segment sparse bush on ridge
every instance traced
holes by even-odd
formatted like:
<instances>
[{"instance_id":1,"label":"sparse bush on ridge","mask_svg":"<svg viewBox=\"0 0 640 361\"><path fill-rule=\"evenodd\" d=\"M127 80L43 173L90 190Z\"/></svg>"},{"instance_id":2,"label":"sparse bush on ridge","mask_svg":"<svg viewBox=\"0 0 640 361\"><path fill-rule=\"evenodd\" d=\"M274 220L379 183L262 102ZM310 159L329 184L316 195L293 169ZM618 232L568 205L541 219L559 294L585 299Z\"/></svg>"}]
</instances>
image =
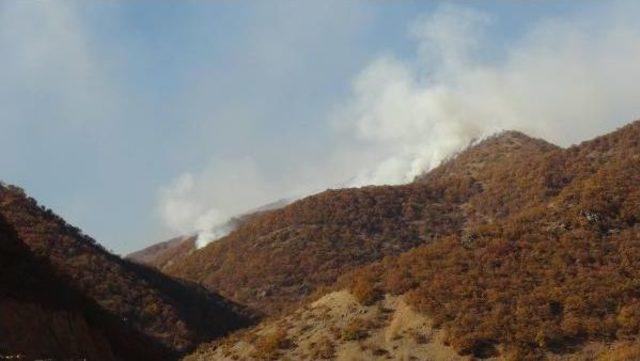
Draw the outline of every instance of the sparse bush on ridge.
<instances>
[{"instance_id":1,"label":"sparse bush on ridge","mask_svg":"<svg viewBox=\"0 0 640 361\"><path fill-rule=\"evenodd\" d=\"M359 303L366 306L370 305L379 300L382 296L380 289L376 286L374 278L364 274L362 274L355 278L351 287L352 293Z\"/></svg>"},{"instance_id":2,"label":"sparse bush on ridge","mask_svg":"<svg viewBox=\"0 0 640 361\"><path fill-rule=\"evenodd\" d=\"M254 345L255 349L254 356L260 359L269 360L277 360L280 350L289 348L291 345L290 341L287 337L286 331L282 329L278 329L258 338Z\"/></svg>"},{"instance_id":3,"label":"sparse bush on ridge","mask_svg":"<svg viewBox=\"0 0 640 361\"><path fill-rule=\"evenodd\" d=\"M347 323L347 324L341 331L340 338L345 341L353 341L362 339L367 337L368 333L368 326L361 318L356 318Z\"/></svg>"}]
</instances>

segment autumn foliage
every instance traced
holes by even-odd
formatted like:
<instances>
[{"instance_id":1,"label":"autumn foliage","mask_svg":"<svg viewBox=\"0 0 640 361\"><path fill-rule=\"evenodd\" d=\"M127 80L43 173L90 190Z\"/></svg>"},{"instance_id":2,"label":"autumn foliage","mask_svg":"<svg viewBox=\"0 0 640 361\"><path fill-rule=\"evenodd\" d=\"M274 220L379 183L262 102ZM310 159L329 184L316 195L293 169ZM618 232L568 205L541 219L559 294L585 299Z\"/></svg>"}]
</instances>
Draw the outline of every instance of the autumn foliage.
<instances>
[{"instance_id":1,"label":"autumn foliage","mask_svg":"<svg viewBox=\"0 0 640 361\"><path fill-rule=\"evenodd\" d=\"M461 227L463 220L454 204L443 200L441 192L419 184L398 187L368 187L359 189L331 190L309 197L283 208L265 213L246 223L226 237L174 264L166 269L170 274L198 282L218 291L226 297L272 314L296 304L319 287L331 285L344 272L391 255L395 255Z\"/></svg>"},{"instance_id":2,"label":"autumn foliage","mask_svg":"<svg viewBox=\"0 0 640 361\"><path fill-rule=\"evenodd\" d=\"M517 132L505 132L476 143L409 185L331 190L306 198L280 209L259 214L223 239L169 267L168 272L219 290L225 296L273 314L285 311L313 294L348 287L360 302L367 305L387 293L404 296L413 307L427 315L444 332L446 342L462 354L480 358L498 356L510 360L539 360L554 354L570 353L588 343L618 343L606 353L613 360L634 359L640 327L640 122L635 122L613 133L564 149Z\"/></svg>"},{"instance_id":3,"label":"autumn foliage","mask_svg":"<svg viewBox=\"0 0 640 361\"><path fill-rule=\"evenodd\" d=\"M464 204L468 220L462 232L448 235L435 242L423 245L398 256L390 257L357 271L346 279L356 279L363 274L376 276L375 286L391 293L405 293L411 304L431 317L436 325L446 330L450 344L461 353L482 357L500 354L511 360L542 359L549 352L568 352L575 346L591 340L606 342L636 338L640 329L640 182L640 123L635 123L610 135L564 150L551 150L520 165L507 161L500 167L492 167L492 174L479 173L481 191ZM462 195L475 192L471 189L460 188L455 191ZM636 351L626 349L615 352L631 354ZM445 164L444 169L455 167L455 159L452 164ZM440 168L427 178L444 171ZM504 183L489 183L501 179ZM514 191L498 193L500 189ZM522 179L530 180L520 185Z\"/></svg>"}]
</instances>

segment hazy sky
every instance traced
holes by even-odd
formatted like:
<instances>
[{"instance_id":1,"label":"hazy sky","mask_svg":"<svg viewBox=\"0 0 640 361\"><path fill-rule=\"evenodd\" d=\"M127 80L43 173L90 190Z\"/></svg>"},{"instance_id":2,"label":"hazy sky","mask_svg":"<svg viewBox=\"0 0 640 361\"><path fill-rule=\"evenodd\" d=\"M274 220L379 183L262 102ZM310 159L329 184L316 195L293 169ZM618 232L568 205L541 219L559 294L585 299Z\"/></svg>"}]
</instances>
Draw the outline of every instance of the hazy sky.
<instances>
[{"instance_id":1,"label":"hazy sky","mask_svg":"<svg viewBox=\"0 0 640 361\"><path fill-rule=\"evenodd\" d=\"M500 129L515 128L566 145L614 128L640 115L640 41L639 8L631 2L545 1L428 2L268 1L5 1L0 4L0 179L24 187L27 192L117 253L126 253L177 234L206 229L241 211L284 197L294 197L336 186L406 182L474 138Z\"/></svg>"}]
</instances>

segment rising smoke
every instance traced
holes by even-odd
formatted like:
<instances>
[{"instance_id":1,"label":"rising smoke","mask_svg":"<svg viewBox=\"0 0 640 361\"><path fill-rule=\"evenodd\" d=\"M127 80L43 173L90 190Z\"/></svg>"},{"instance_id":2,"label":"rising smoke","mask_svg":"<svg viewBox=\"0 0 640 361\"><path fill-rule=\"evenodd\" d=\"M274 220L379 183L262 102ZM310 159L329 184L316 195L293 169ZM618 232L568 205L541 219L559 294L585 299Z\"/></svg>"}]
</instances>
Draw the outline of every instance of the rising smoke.
<instances>
[{"instance_id":1,"label":"rising smoke","mask_svg":"<svg viewBox=\"0 0 640 361\"><path fill-rule=\"evenodd\" d=\"M409 59L389 55L375 59L353 80L352 95L327 123L348 140L318 165L315 175L324 175L324 188L337 185L396 184L409 182L473 140L503 129L520 130L565 146L610 130L637 117L640 112L640 93L636 87L640 74L640 25L633 16L640 9L635 5L616 3L599 9L539 22L503 47L493 47L490 42L492 19L486 14L452 5L444 5L434 13L418 19L408 27L416 46L415 58ZM287 184L273 183L252 170L250 177L238 182L219 181L230 173L247 173L246 167L230 163L223 172L205 171L197 176L187 175L163 192L162 207L164 219L177 231L199 231L199 246L205 245L225 232L217 232L231 216L278 198L290 197L290 189L316 191L318 184L304 186L309 174L292 174Z\"/></svg>"},{"instance_id":2,"label":"rising smoke","mask_svg":"<svg viewBox=\"0 0 640 361\"><path fill-rule=\"evenodd\" d=\"M417 45L417 57L409 61L390 56L376 60L355 79L352 99L338 119L360 140L367 142L384 154L379 164L360 174L356 184L393 184L409 182L417 175L435 166L446 156L466 145L472 140L505 129L520 130L562 145L568 145L610 130L617 125L630 121L640 114L640 96L636 82L640 75L640 25L627 15L636 13L626 5L614 5L597 15L585 13L541 22L503 49L494 49L486 39L492 22L488 15L464 8L446 5L430 16L421 19L409 27Z\"/></svg>"}]
</instances>

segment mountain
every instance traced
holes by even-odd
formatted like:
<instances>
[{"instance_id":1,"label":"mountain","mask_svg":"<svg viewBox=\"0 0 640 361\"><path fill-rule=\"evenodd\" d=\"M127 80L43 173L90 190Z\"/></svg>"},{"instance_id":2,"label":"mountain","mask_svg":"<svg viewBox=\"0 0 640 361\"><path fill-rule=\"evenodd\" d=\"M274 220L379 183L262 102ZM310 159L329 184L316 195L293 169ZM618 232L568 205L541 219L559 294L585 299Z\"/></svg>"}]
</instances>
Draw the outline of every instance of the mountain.
<instances>
[{"instance_id":1,"label":"mountain","mask_svg":"<svg viewBox=\"0 0 640 361\"><path fill-rule=\"evenodd\" d=\"M235 333L227 338L202 345L194 352L186 357L184 361L281 360L332 360L343 361L362 360L381 361L386 360L475 361L480 359L488 361L500 361L506 359L500 356L488 356L460 355L449 342L446 329L435 327L432 320L409 304L404 296L387 295L372 303L364 304L350 292L343 290L329 293L293 312L274 319L270 319L253 328ZM636 344L624 341L592 342L585 346L562 354L544 353L543 358L556 361L633 361L639 359L640 349Z\"/></svg>"},{"instance_id":2,"label":"mountain","mask_svg":"<svg viewBox=\"0 0 640 361\"><path fill-rule=\"evenodd\" d=\"M182 236L173 238L167 241L161 242L130 254L125 257L127 259L137 263L153 267L159 270L164 270L173 263L178 262L196 250L196 234L189 236Z\"/></svg>"},{"instance_id":3,"label":"mountain","mask_svg":"<svg viewBox=\"0 0 640 361\"><path fill-rule=\"evenodd\" d=\"M137 337L146 343L134 352L120 353L122 359L172 359L196 346L200 342L222 336L230 331L247 325L254 321L254 314L248 310L194 284L174 279L147 267L124 260L104 250L92 239L50 211L40 206L20 189L14 186L0 185L0 215L12 235L7 237L13 242L7 252L21 248L19 258L24 258L27 264L35 263L28 259L42 260L45 270L39 273L52 277L53 281L41 281L50 288L57 284L72 291L80 301L74 302L83 306L77 309L69 305L61 308L70 315L65 317L76 319L81 331L83 316L104 315L110 323L99 326L111 331L112 322L118 322L118 328L137 335L129 338L132 344ZM71 335L68 342L61 339L72 350L85 342ZM22 304L15 296L11 307L29 309L29 304ZM54 326L51 337L62 337L66 330L59 334ZM24 338L21 345L27 346L32 345L29 338ZM62 323L65 318L53 318L51 322ZM88 312L85 304L95 308L96 312ZM96 347L102 347L98 333ZM45 336L34 332L33 339ZM24 287L25 292L31 292L34 287ZM46 308L46 292L41 301ZM101 320L86 320L93 325ZM73 353L64 356L72 357Z\"/></svg>"},{"instance_id":4,"label":"mountain","mask_svg":"<svg viewBox=\"0 0 640 361\"><path fill-rule=\"evenodd\" d=\"M400 298L441 336L441 344L468 358L519 360L636 360L640 354L640 287L640 150L640 122L636 121L614 132L565 149L517 132L504 132L479 142L407 185L326 191L254 218L224 238L167 269L171 273L218 289L225 296L251 305L276 316L257 327L199 349L192 357L205 360L208 355L243 355L250 359L271 359L303 354L319 323L337 332L347 327L329 315L308 314L311 300L347 289L362 306L377 305L384 300ZM377 339L386 326L372 327L370 347L381 347L378 353L400 358L392 348L398 345ZM334 352L354 346L334 337L330 339ZM353 357L367 359L373 353L360 353ZM411 342L409 334L400 336L401 341ZM352 317L350 311L335 317Z\"/></svg>"},{"instance_id":5,"label":"mountain","mask_svg":"<svg viewBox=\"0 0 640 361\"><path fill-rule=\"evenodd\" d=\"M341 284L369 297L376 294L403 294L413 307L433 320L434 325L447 331L447 340L459 353L477 356L497 355L514 360L543 359L546 352L569 353L586 344L638 339L639 330L640 290L637 286L640 267L640 124L635 122L611 134L565 149L558 149L536 159L531 157L526 167L502 170L515 176L503 178L468 208L490 217L473 217L462 235L450 235L433 244L422 245L403 254L362 268L341 280ZM523 207L508 214L502 213L514 196ZM640 354L640 343L622 349L619 353ZM609 355L607 360L628 359ZM512 189L518 189L517 196L510 193Z\"/></svg>"},{"instance_id":6,"label":"mountain","mask_svg":"<svg viewBox=\"0 0 640 361\"><path fill-rule=\"evenodd\" d=\"M3 358L52 359L77 359L90 358L96 360L151 359L163 359L166 351L157 346L148 338L129 327L118 318L104 311L94 302L67 285L64 281L55 276L55 272L47 260L36 257L18 237L10 226L0 216L0 354Z\"/></svg>"},{"instance_id":7,"label":"mountain","mask_svg":"<svg viewBox=\"0 0 640 361\"><path fill-rule=\"evenodd\" d=\"M370 359L497 360L640 360L640 121L578 145L564 149L515 131L502 132L470 146L409 184L324 191L282 207L246 215L232 233L194 252L194 238L184 238L153 248L137 257L170 274L109 254L90 238L12 186L0 187L0 355L24 355L31 358L173 359L189 352L188 360ZM254 327L258 311L269 315Z\"/></svg>"},{"instance_id":8,"label":"mountain","mask_svg":"<svg viewBox=\"0 0 640 361\"><path fill-rule=\"evenodd\" d=\"M551 152L558 147L514 132L506 132L486 140L463 153L428 175L409 185L368 187L353 189L331 190L300 200L280 209L262 213L242 225L229 235L165 269L170 274L203 284L217 290L227 297L272 314L293 306L315 291L332 284L344 272L383 258L399 254L424 243L429 243L443 236L462 232L470 212L467 206L471 199L495 182L494 178L508 175L493 174L499 164L508 163L523 169L530 158ZM475 179L473 169L487 175L486 179ZM516 209L521 202L515 198L510 204Z\"/></svg>"}]
</instances>

